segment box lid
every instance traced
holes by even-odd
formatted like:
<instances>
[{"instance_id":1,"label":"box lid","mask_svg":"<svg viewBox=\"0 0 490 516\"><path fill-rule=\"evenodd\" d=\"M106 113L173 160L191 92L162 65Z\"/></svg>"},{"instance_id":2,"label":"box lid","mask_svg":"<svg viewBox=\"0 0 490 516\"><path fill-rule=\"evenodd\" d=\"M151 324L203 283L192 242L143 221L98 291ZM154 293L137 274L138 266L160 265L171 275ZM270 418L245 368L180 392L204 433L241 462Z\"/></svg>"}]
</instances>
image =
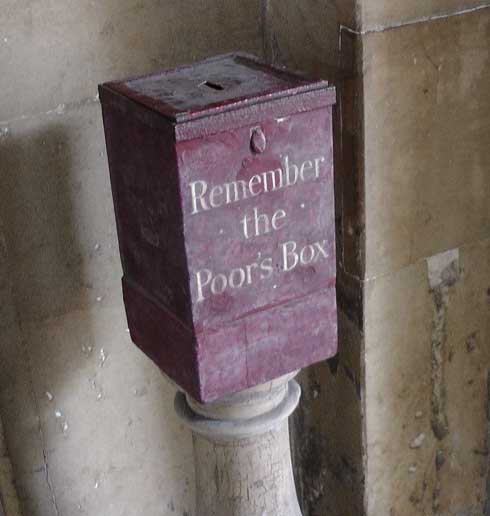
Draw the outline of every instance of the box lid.
<instances>
[{"instance_id":1,"label":"box lid","mask_svg":"<svg viewBox=\"0 0 490 516\"><path fill-rule=\"evenodd\" d=\"M329 87L328 81L309 80L297 74L262 63L253 56L241 53L234 53L220 56L170 70L125 80L106 83L103 87L119 93L161 114L175 123L182 123L250 106L268 101L274 101L282 98L304 94L312 95L316 91L322 93L322 104L333 104L335 100L335 90Z\"/></svg>"}]
</instances>

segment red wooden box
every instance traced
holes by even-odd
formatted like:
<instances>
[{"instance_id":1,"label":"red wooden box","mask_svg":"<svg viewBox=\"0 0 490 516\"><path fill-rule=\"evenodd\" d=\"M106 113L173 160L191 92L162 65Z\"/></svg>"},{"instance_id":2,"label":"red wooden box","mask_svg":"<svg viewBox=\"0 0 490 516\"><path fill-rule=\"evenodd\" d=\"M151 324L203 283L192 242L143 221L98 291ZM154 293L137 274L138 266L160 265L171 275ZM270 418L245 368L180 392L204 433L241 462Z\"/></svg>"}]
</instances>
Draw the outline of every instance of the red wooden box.
<instances>
[{"instance_id":1,"label":"red wooden box","mask_svg":"<svg viewBox=\"0 0 490 516\"><path fill-rule=\"evenodd\" d=\"M260 63L255 57L234 53L168 71L100 86L100 92L123 271L123 293L132 340L174 381L197 400L206 402L266 381L334 355L337 349L332 134L332 109L336 92L324 81L311 81L286 71Z\"/></svg>"}]
</instances>

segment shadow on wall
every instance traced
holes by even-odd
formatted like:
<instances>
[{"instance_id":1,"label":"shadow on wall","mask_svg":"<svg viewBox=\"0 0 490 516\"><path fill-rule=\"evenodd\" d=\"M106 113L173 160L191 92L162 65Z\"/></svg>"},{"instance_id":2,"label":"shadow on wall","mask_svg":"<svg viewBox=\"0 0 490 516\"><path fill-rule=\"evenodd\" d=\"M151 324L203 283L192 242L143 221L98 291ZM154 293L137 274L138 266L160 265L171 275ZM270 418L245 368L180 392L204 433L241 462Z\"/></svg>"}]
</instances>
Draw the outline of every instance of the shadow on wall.
<instances>
[{"instance_id":1,"label":"shadow on wall","mask_svg":"<svg viewBox=\"0 0 490 516\"><path fill-rule=\"evenodd\" d=\"M79 228L74 215L74 199L80 192L82 178L74 173L70 138L64 125L60 123L48 123L39 128L33 127L18 131L12 130L0 145L0 158L2 165L1 199L0 214L3 220L10 266L10 276L12 283L12 297L18 313L18 323L38 320L62 314L87 304L87 286L84 282L82 247L78 239Z\"/></svg>"},{"instance_id":2,"label":"shadow on wall","mask_svg":"<svg viewBox=\"0 0 490 516\"><path fill-rule=\"evenodd\" d=\"M0 292L3 309L0 314L0 403L9 449L17 479L17 487L26 514L44 514L43 504L50 505L48 486L43 485L48 451L46 445L41 417L43 399L48 401L45 392L61 393L72 375L78 375L81 362L76 360L61 365L56 355L65 357L53 344L46 331L45 320L56 317L87 303L87 292L83 285L84 279L82 253L74 211L73 199L80 187L73 169L72 149L67 128L62 122L54 121L41 124L28 121L13 124L0 140L0 214L7 257L1 264L5 282ZM85 327L87 343L94 340L90 327ZM58 428L62 432L67 421L59 417ZM49 391L42 373L49 370Z\"/></svg>"},{"instance_id":3,"label":"shadow on wall","mask_svg":"<svg viewBox=\"0 0 490 516\"><path fill-rule=\"evenodd\" d=\"M174 389L165 382L156 367L130 343L122 302L120 279L121 274L99 104L93 101L74 107L62 115L54 114L14 123L0 142L0 212L8 257L0 263L11 288L0 289L3 307L0 311L0 408L23 509L30 516L79 513L78 505L87 514L96 514L103 508L109 514L160 513L175 506L184 514L192 500L192 448L189 436L172 413Z\"/></svg>"}]
</instances>

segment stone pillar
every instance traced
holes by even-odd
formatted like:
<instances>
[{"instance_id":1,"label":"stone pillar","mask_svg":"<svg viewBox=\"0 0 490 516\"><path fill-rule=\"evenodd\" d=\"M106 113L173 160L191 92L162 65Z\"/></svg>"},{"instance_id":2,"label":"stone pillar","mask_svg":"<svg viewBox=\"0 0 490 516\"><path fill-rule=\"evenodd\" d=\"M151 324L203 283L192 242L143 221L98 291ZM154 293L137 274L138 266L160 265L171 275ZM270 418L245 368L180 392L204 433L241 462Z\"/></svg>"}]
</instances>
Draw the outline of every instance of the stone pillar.
<instances>
[{"instance_id":1,"label":"stone pillar","mask_svg":"<svg viewBox=\"0 0 490 516\"><path fill-rule=\"evenodd\" d=\"M179 391L175 403L177 413L192 430L196 470L196 516L301 516L292 471L288 419L297 406L300 396L300 388L292 373L270 382L205 405L199 403Z\"/></svg>"}]
</instances>

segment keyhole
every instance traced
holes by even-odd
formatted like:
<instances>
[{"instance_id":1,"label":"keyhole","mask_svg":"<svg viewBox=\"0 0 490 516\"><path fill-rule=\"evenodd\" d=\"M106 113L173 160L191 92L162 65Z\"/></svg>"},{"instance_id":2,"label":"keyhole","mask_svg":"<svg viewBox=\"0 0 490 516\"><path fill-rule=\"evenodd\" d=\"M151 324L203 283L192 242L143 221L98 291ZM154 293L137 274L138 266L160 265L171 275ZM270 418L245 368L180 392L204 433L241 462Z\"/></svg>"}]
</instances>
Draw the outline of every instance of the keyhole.
<instances>
[{"instance_id":1,"label":"keyhole","mask_svg":"<svg viewBox=\"0 0 490 516\"><path fill-rule=\"evenodd\" d=\"M198 86L205 86L209 88L217 91L221 91L225 89L224 88L222 85L209 81L205 81Z\"/></svg>"}]
</instances>

